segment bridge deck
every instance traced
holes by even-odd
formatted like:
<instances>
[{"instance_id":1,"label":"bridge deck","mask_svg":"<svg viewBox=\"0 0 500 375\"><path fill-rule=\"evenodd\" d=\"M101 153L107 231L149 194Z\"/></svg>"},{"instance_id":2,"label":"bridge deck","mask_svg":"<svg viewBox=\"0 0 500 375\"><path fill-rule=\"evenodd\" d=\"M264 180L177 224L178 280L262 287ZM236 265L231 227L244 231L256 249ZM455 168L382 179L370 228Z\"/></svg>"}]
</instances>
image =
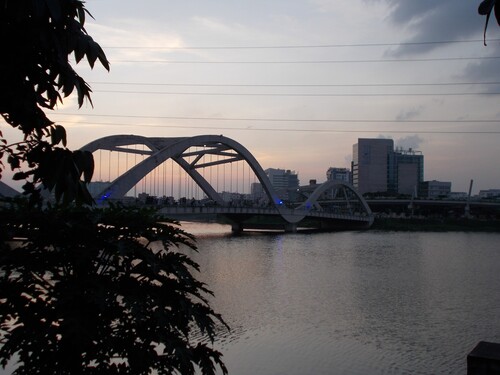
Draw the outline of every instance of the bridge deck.
<instances>
[{"instance_id":1,"label":"bridge deck","mask_svg":"<svg viewBox=\"0 0 500 375\"><path fill-rule=\"evenodd\" d=\"M233 229L239 231L246 229L282 229L286 231L296 231L298 227L304 226L310 228L329 230L342 228L355 227L369 227L373 222L373 216L371 215L340 213L312 210L284 208L239 207L171 206L162 208L158 212L159 214L167 217L180 220L205 221L216 221L229 223L233 225Z\"/></svg>"}]
</instances>

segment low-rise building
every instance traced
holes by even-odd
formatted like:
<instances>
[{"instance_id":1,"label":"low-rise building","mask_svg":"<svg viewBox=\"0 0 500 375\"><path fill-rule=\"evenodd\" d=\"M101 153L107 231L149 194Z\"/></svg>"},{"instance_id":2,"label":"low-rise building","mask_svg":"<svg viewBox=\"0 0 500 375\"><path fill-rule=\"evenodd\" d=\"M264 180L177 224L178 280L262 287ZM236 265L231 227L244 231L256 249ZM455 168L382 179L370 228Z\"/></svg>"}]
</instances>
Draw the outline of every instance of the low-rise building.
<instances>
[{"instance_id":1,"label":"low-rise building","mask_svg":"<svg viewBox=\"0 0 500 375\"><path fill-rule=\"evenodd\" d=\"M500 189L489 189L485 190L480 190L478 195L480 199L481 198L499 198L500 196Z\"/></svg>"},{"instance_id":2,"label":"low-rise building","mask_svg":"<svg viewBox=\"0 0 500 375\"><path fill-rule=\"evenodd\" d=\"M449 197L451 192L451 182L446 182L433 180L431 181L425 181L420 184L419 197L432 199L435 198L440 198Z\"/></svg>"},{"instance_id":3,"label":"low-rise building","mask_svg":"<svg viewBox=\"0 0 500 375\"><path fill-rule=\"evenodd\" d=\"M265 172L270 181L270 182L274 189L280 197L282 199L289 200L289 192L293 192L297 190L299 186L299 181L297 173L294 171L281 169L269 168L265 170Z\"/></svg>"}]
</instances>

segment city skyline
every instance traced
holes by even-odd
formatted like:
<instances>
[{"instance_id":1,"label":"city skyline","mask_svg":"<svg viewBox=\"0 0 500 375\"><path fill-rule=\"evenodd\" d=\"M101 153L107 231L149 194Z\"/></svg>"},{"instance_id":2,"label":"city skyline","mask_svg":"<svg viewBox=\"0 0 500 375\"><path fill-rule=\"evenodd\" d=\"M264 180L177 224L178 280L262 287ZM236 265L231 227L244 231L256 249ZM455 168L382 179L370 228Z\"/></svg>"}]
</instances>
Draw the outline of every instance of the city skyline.
<instances>
[{"instance_id":1,"label":"city skyline","mask_svg":"<svg viewBox=\"0 0 500 375\"><path fill-rule=\"evenodd\" d=\"M294 1L216 2L168 3L152 0L145 3L111 0L100 1L90 0L85 5L96 19L87 18L86 30L103 47L111 63L110 74L97 65L94 71L79 63L77 70L93 89L93 107L87 102L78 110L75 96L68 97L49 117L67 128L70 148L80 148L94 139L113 134L134 134L152 137L187 137L202 134L221 134L236 140L248 149L264 168L281 168L296 170L302 183L312 179L323 181L329 167L350 167L352 148L359 138L392 138L396 147L417 149L425 155L425 180L451 181L453 191L467 191L470 180L474 180L473 192L500 187L499 111L500 74L497 68L500 54L500 27L490 20L486 48L482 42L485 19L477 14L478 2L449 0L412 2L389 0ZM3 122L0 128L9 141L16 141L20 135ZM1 181L10 184L8 172Z\"/></svg>"}]
</instances>

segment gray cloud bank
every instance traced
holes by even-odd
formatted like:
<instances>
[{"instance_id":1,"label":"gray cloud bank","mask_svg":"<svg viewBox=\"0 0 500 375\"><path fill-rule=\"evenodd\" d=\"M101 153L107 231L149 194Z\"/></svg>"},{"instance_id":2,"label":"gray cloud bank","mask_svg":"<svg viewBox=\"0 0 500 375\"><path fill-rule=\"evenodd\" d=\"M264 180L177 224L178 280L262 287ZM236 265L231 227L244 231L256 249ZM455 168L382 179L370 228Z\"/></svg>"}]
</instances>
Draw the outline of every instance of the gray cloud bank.
<instances>
[{"instance_id":1,"label":"gray cloud bank","mask_svg":"<svg viewBox=\"0 0 500 375\"><path fill-rule=\"evenodd\" d=\"M386 51L386 56L395 57L409 57L421 55L444 47L442 43L424 43L435 41L454 41L482 39L486 18L478 14L478 7L481 1L433 0L365 0L369 2L382 1L389 5L388 20L396 26L412 34L405 44ZM489 60L485 59L468 65L457 79L475 82L494 81L500 81L499 61L495 59ZM487 56L500 56L500 43L496 41L490 41L484 51ZM490 38L497 34L498 25L494 20L490 20L489 31ZM489 86L486 91L498 91L500 86ZM465 55L468 44L464 44L463 50Z\"/></svg>"}]
</instances>

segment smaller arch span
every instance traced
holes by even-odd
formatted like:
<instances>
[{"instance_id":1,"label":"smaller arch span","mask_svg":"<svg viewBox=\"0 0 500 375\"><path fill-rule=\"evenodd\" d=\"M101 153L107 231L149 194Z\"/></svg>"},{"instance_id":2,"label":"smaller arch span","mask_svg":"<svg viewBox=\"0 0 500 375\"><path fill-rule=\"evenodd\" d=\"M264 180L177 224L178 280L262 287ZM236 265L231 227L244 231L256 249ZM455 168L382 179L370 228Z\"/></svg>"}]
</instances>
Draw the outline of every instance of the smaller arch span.
<instances>
[{"instance_id":1,"label":"smaller arch span","mask_svg":"<svg viewBox=\"0 0 500 375\"><path fill-rule=\"evenodd\" d=\"M366 214L371 215L372 211L366 201L353 185L345 181L337 180L329 180L322 184L317 187L304 203L303 203L297 208L303 208L310 209L315 206L318 209L322 209L317 200L321 197L321 195L330 189L335 188L341 188L346 189L355 195L355 196L362 206Z\"/></svg>"}]
</instances>

